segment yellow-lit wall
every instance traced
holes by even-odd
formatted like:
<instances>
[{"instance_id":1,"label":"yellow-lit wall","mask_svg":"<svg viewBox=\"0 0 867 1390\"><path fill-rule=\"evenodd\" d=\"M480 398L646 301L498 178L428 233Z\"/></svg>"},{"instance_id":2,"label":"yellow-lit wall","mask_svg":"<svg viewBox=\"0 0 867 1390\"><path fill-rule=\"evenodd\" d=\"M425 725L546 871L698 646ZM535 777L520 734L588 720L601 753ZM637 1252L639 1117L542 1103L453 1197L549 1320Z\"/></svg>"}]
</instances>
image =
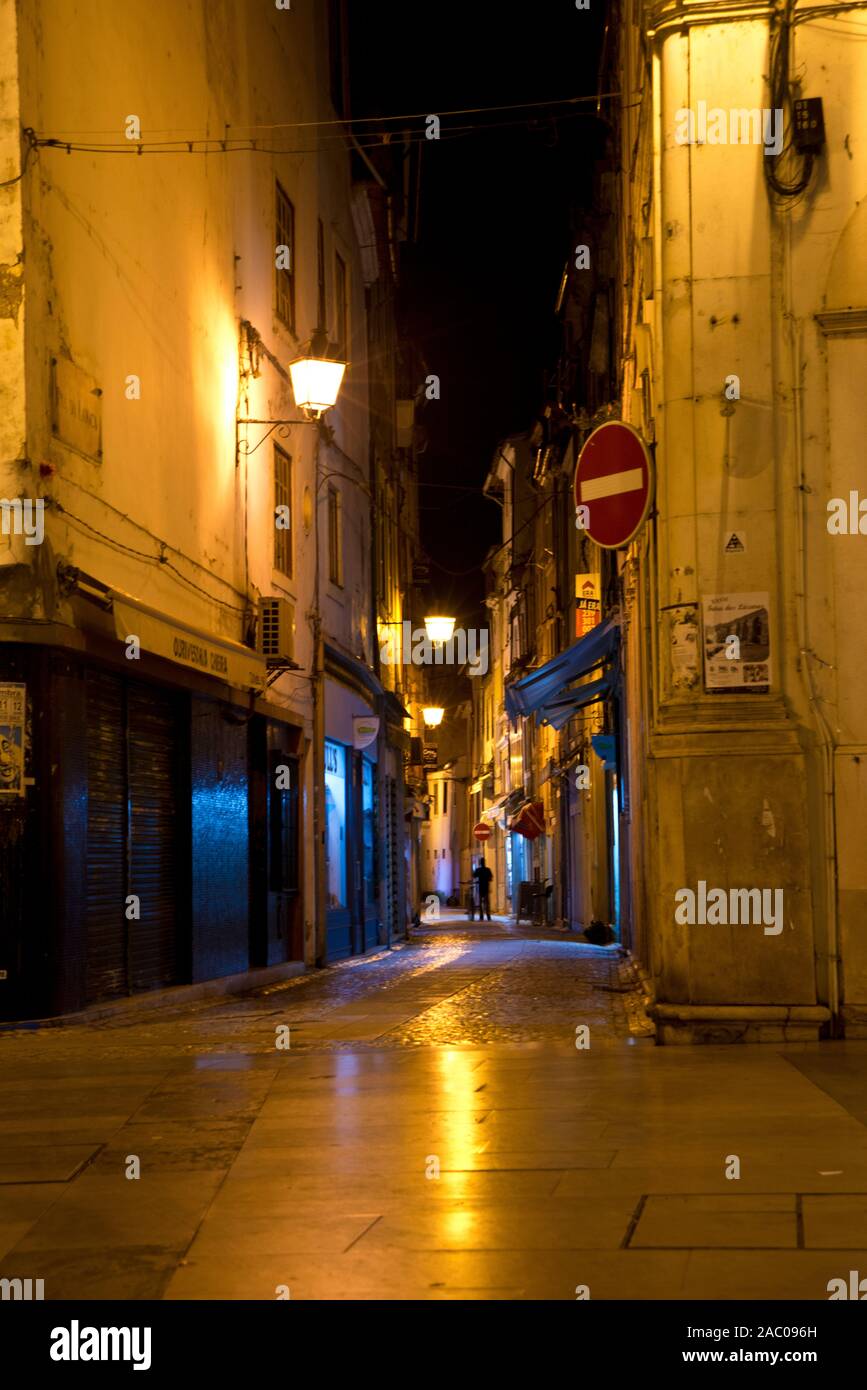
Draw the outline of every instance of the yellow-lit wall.
<instances>
[{"instance_id":1,"label":"yellow-lit wall","mask_svg":"<svg viewBox=\"0 0 867 1390\"><path fill-rule=\"evenodd\" d=\"M314 429L301 424L274 438L293 458L294 573L288 583L274 573L273 440L260 444L268 425L241 428L250 456L236 459L235 417L239 402L239 320L249 320L284 369L317 326L317 218L324 224L328 327L335 336L334 259L339 252L349 269L349 365L339 405L328 417L337 447L322 444L320 465L342 497L342 586L328 580L327 485L319 487L322 611L325 634L355 657L374 658L370 613L367 399L364 290L350 209L349 160L343 145L285 124L334 119L328 93L326 10L314 0L296 0L290 9L204 0L119 7L113 0L31 0L20 6L16 94L12 0L1 0L2 61L10 70L4 86L0 152L9 157L19 123L44 136L123 145L126 117L139 117L142 142L253 134L268 148L298 153L102 154L41 149L13 194L1 231L0 262L14 265L23 244L26 292L18 322L2 320L4 457L30 459L19 489L55 500L63 509L48 512L46 532L53 556L204 630L239 640L245 636L244 612L260 594L281 594L296 601L296 662L310 672L315 528L304 523L304 499L314 497ZM70 357L101 389L102 459L96 462L53 438L50 420L50 357ZM274 314L275 186L277 178L295 206L296 332L287 329ZM240 402L241 413L267 420L298 416L288 384L264 355ZM32 548L22 558L35 567L33 582L6 603L40 617L52 600L50 570ZM311 727L309 684L287 676L269 692ZM26 333L26 430L18 342L22 322ZM127 399L127 378L139 377L141 399ZM309 813L311 790L308 769L303 802ZM57 616L72 621L63 603Z\"/></svg>"},{"instance_id":2,"label":"yellow-lit wall","mask_svg":"<svg viewBox=\"0 0 867 1390\"><path fill-rule=\"evenodd\" d=\"M823 98L827 140L807 194L782 211L768 209L760 145L676 143L675 114L702 101L725 110L768 106L768 18L736 0L718 8L711 23L692 5L627 2L620 32L623 105L621 202L623 414L657 442L657 520L631 549L639 576L626 611L633 811L643 829L632 866L639 937L663 1006L664 1036L780 1036L774 1005L789 1005L788 1037L815 1030L815 1004L836 1007L833 958L839 936L843 959L843 1001L851 1031L867 1016L867 953L860 928L867 895L867 855L848 830L865 804L860 768L867 732L861 690L867 671L858 600L865 576L864 540L827 534L827 501L863 484L865 324L850 320L851 336L830 337L816 318L828 309L865 306L867 151L848 134L864 127L867 19L857 13L797 25L792 66L804 94ZM770 695L714 695L678 678L671 658L673 630L708 594L769 593L773 668ZM761 927L685 927L673 922L674 892L699 880L723 887L782 887L786 922L780 937L764 936ZM651 410L645 415L638 372L644 363L651 372ZM732 529L746 534L745 552L729 554L723 544ZM740 400L726 404L722 390L732 373L740 379ZM733 1006L751 1006L747 1021L734 1019ZM838 839L826 809L834 804Z\"/></svg>"}]
</instances>

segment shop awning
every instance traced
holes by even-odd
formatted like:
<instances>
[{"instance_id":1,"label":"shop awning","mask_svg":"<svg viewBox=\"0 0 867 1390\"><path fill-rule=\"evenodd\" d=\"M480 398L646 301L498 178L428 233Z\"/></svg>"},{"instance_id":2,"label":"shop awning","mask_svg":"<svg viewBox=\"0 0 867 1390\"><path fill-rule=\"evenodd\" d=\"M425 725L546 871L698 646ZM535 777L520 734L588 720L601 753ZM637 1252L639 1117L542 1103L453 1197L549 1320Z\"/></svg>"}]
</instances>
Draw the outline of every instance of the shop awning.
<instances>
[{"instance_id":1,"label":"shop awning","mask_svg":"<svg viewBox=\"0 0 867 1390\"><path fill-rule=\"evenodd\" d=\"M565 687L612 657L616 649L619 638L619 628L613 619L598 626L566 650L506 689L505 700L507 713L512 720L534 713L563 693Z\"/></svg>"},{"instance_id":2,"label":"shop awning","mask_svg":"<svg viewBox=\"0 0 867 1390\"><path fill-rule=\"evenodd\" d=\"M409 718L410 714L393 694L385 689L378 677L365 663L338 648L326 640L323 645L324 649L324 663L326 674L339 681L362 688L368 695L376 697L386 697L389 715L399 719Z\"/></svg>"},{"instance_id":3,"label":"shop awning","mask_svg":"<svg viewBox=\"0 0 867 1390\"><path fill-rule=\"evenodd\" d=\"M575 713L586 705L605 698L610 693L614 679L610 672L599 679L573 688L556 697L538 711L541 722L559 731Z\"/></svg>"},{"instance_id":4,"label":"shop awning","mask_svg":"<svg viewBox=\"0 0 867 1390\"><path fill-rule=\"evenodd\" d=\"M544 807L543 803L527 800L512 819L509 826L510 830L521 835L530 840L534 840L544 833L546 829Z\"/></svg>"},{"instance_id":5,"label":"shop awning","mask_svg":"<svg viewBox=\"0 0 867 1390\"><path fill-rule=\"evenodd\" d=\"M265 687L267 672L265 658L238 642L209 634L159 612L120 592L109 589L106 593L111 602L115 633L119 640L125 641L131 636L137 636L144 651L203 674L207 674L235 688L261 690Z\"/></svg>"},{"instance_id":6,"label":"shop awning","mask_svg":"<svg viewBox=\"0 0 867 1390\"><path fill-rule=\"evenodd\" d=\"M501 816L504 812L506 805L509 800L509 793L502 796L490 806L481 811L481 819L487 823L494 824Z\"/></svg>"}]
</instances>

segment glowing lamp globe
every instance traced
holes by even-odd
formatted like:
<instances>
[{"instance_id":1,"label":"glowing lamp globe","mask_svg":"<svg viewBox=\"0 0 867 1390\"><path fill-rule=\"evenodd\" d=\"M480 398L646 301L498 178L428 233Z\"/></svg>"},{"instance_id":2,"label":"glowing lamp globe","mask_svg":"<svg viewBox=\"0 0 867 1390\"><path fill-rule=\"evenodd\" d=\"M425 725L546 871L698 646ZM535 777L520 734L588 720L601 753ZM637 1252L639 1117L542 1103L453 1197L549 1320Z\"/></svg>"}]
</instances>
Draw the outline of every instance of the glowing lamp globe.
<instances>
[{"instance_id":1,"label":"glowing lamp globe","mask_svg":"<svg viewBox=\"0 0 867 1390\"><path fill-rule=\"evenodd\" d=\"M296 405L313 418L318 418L326 411L335 405L346 368L346 362L314 357L301 357L288 364Z\"/></svg>"},{"instance_id":2,"label":"glowing lamp globe","mask_svg":"<svg viewBox=\"0 0 867 1390\"><path fill-rule=\"evenodd\" d=\"M444 714L444 709L441 707L425 707L422 711L423 719L426 726L431 727L435 727L441 724Z\"/></svg>"},{"instance_id":3,"label":"glowing lamp globe","mask_svg":"<svg viewBox=\"0 0 867 1390\"><path fill-rule=\"evenodd\" d=\"M452 639L456 621L454 617L450 617L439 615L425 616L424 623L427 639L433 643L445 643Z\"/></svg>"}]
</instances>

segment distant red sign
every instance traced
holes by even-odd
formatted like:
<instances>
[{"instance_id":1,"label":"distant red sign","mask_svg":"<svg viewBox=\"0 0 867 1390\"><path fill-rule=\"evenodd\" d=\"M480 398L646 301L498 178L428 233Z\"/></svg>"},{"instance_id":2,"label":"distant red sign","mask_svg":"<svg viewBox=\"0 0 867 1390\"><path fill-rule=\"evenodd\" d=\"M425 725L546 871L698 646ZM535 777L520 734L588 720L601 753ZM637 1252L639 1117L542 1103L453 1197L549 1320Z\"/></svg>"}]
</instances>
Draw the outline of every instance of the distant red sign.
<instances>
[{"instance_id":1,"label":"distant red sign","mask_svg":"<svg viewBox=\"0 0 867 1390\"><path fill-rule=\"evenodd\" d=\"M580 452L574 475L574 506L587 508L586 531L592 540L603 548L612 549L627 545L642 527L650 509L653 487L653 472L651 459L643 440L636 430L621 421L608 421L597 427L586 440Z\"/></svg>"},{"instance_id":2,"label":"distant red sign","mask_svg":"<svg viewBox=\"0 0 867 1390\"><path fill-rule=\"evenodd\" d=\"M491 829L485 822L478 822L473 828L473 836L480 841L485 841L489 839L491 835Z\"/></svg>"}]
</instances>

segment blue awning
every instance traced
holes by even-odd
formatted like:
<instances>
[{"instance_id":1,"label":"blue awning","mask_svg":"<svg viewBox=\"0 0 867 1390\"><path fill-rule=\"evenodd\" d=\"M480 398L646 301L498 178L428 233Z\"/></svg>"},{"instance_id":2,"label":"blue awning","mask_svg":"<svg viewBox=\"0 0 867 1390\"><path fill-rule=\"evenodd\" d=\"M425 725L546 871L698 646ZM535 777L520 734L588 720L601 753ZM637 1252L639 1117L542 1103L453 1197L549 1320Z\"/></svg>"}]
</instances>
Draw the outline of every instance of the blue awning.
<instances>
[{"instance_id":1,"label":"blue awning","mask_svg":"<svg viewBox=\"0 0 867 1390\"><path fill-rule=\"evenodd\" d=\"M599 679L573 688L556 697L537 712L542 724L547 724L559 731L577 711L586 705L605 698L611 690L614 679L610 672Z\"/></svg>"},{"instance_id":2,"label":"blue awning","mask_svg":"<svg viewBox=\"0 0 867 1390\"><path fill-rule=\"evenodd\" d=\"M541 667L507 688L505 692L506 709L510 719L515 720L520 716L532 714L551 703L555 697L561 695L569 684L612 657L616 649L619 638L619 629L614 620L608 620Z\"/></svg>"}]
</instances>

